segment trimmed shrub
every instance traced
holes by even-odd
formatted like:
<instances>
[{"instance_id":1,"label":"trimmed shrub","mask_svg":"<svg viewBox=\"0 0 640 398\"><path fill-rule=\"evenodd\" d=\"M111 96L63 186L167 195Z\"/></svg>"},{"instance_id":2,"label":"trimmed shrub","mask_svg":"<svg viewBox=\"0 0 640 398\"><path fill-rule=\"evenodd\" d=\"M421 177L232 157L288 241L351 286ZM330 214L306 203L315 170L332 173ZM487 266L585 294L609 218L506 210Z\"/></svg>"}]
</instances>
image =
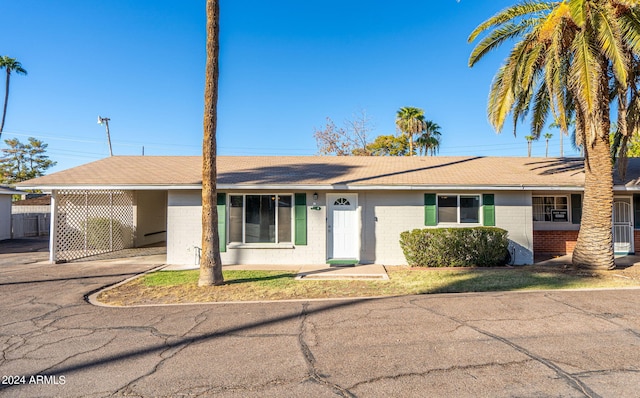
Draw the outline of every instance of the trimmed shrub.
<instances>
[{"instance_id":1,"label":"trimmed shrub","mask_svg":"<svg viewBox=\"0 0 640 398\"><path fill-rule=\"evenodd\" d=\"M409 266L436 267L456 267L477 266L484 267L504 265L508 256L508 244L507 231L496 227L475 227L471 228L453 228L419 229L402 232L400 238L400 243Z\"/></svg>"}]
</instances>

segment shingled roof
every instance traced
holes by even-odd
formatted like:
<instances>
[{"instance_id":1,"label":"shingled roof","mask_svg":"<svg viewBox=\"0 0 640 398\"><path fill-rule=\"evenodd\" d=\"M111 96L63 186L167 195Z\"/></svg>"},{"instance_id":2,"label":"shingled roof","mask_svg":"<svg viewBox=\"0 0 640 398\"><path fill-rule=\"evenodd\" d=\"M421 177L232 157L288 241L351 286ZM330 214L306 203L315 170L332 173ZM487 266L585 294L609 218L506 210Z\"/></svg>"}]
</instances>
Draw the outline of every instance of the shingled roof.
<instances>
[{"instance_id":1,"label":"shingled roof","mask_svg":"<svg viewBox=\"0 0 640 398\"><path fill-rule=\"evenodd\" d=\"M240 188L311 187L364 189L368 187L393 188L461 187L532 188L559 187L574 188L584 186L583 160L574 158L462 157L373 157L289 156L218 156L218 188ZM56 189L110 187L138 189L167 188L198 188L201 184L201 157L167 156L115 156L17 184L22 188ZM640 159L630 159L626 181L616 181L616 185L624 185L629 189L637 189L640 185Z\"/></svg>"}]
</instances>

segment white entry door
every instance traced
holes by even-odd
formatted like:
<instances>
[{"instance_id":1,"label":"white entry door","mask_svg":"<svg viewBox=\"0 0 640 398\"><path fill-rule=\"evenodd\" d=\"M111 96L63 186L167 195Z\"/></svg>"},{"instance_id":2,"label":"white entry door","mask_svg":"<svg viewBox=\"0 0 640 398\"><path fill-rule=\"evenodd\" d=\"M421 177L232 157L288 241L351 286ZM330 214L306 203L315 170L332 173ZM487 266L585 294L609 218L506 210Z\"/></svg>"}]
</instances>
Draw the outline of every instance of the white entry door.
<instances>
[{"instance_id":1,"label":"white entry door","mask_svg":"<svg viewBox=\"0 0 640 398\"><path fill-rule=\"evenodd\" d=\"M359 235L359 225L357 215L357 194L342 194L340 195L327 195L329 213L327 218L328 234L328 253L330 259L358 259L360 246Z\"/></svg>"},{"instance_id":2,"label":"white entry door","mask_svg":"<svg viewBox=\"0 0 640 398\"><path fill-rule=\"evenodd\" d=\"M622 198L614 200L613 209L613 228L614 248L614 252L620 254L624 253L625 254L633 252L633 229L632 208L630 203L631 199L625 199Z\"/></svg>"}]
</instances>

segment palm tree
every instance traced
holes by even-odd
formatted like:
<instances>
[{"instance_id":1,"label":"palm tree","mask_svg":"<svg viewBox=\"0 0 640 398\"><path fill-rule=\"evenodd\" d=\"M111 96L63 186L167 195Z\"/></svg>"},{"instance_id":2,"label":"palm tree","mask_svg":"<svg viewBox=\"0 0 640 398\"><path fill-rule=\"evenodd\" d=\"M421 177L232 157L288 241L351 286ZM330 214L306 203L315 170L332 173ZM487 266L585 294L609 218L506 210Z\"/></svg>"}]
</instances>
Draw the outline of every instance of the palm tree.
<instances>
[{"instance_id":1,"label":"palm tree","mask_svg":"<svg viewBox=\"0 0 640 398\"><path fill-rule=\"evenodd\" d=\"M553 136L554 135L550 133L546 133L545 132L544 137L546 141L545 157L548 157L549 141Z\"/></svg>"},{"instance_id":2,"label":"palm tree","mask_svg":"<svg viewBox=\"0 0 640 398\"><path fill-rule=\"evenodd\" d=\"M527 141L527 149L528 157L531 157L532 147L532 142L535 138L536 137L532 135L528 135L524 137Z\"/></svg>"},{"instance_id":3,"label":"palm tree","mask_svg":"<svg viewBox=\"0 0 640 398\"><path fill-rule=\"evenodd\" d=\"M219 5L218 0L206 0L207 28L205 87L203 154L202 205L202 245L198 286L220 285L224 283L222 272L222 264L219 247L217 200L216 136L217 116L218 81L219 70L218 66L219 52Z\"/></svg>"},{"instance_id":4,"label":"palm tree","mask_svg":"<svg viewBox=\"0 0 640 398\"><path fill-rule=\"evenodd\" d=\"M575 113L577 138L585 145L585 183L581 226L573 256L573 266L591 268L614 268L612 228L613 181L611 157L609 151L610 87L619 86L619 108L618 119L630 117L623 110L633 110L633 105L621 100L630 96L630 60L640 55L640 7L636 1L620 0L571 0L559 1L528 0L503 10L478 26L470 35L469 41L474 41L482 32L491 31L475 46L468 64L473 66L490 51L509 39L518 39L505 62L498 71L490 90L488 109L489 119L497 131L501 131L507 115L511 112L515 124L531 109L532 135L538 137L549 114L555 115L563 131L567 131L568 120Z\"/></svg>"},{"instance_id":5,"label":"palm tree","mask_svg":"<svg viewBox=\"0 0 640 398\"><path fill-rule=\"evenodd\" d=\"M11 58L7 56L0 56L0 69L6 69L6 82L4 102L2 117L0 124L0 138L4 127L7 108L9 94L10 80L11 73L14 72L18 74L25 75L28 73L22 66L15 58Z\"/></svg>"},{"instance_id":6,"label":"palm tree","mask_svg":"<svg viewBox=\"0 0 640 398\"><path fill-rule=\"evenodd\" d=\"M440 145L440 138L441 134L440 130L440 126L436 123L430 120L426 120L424 123L424 130L420 136L416 140L416 145L421 156L424 152L425 157L428 154L435 155Z\"/></svg>"},{"instance_id":7,"label":"palm tree","mask_svg":"<svg viewBox=\"0 0 640 398\"><path fill-rule=\"evenodd\" d=\"M422 109L414 107L402 107L397 111L396 118L396 124L401 133L408 136L409 142L409 156L413 156L414 152L413 145L413 138L414 134L422 133L425 129L424 111Z\"/></svg>"}]
</instances>

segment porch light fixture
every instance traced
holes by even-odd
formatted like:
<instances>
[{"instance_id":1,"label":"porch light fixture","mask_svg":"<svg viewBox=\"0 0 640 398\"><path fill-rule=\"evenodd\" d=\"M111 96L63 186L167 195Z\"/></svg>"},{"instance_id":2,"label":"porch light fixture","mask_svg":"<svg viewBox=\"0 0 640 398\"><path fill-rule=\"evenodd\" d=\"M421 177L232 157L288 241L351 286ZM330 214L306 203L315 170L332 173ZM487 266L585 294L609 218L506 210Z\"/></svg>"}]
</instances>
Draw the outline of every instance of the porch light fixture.
<instances>
[{"instance_id":1,"label":"porch light fixture","mask_svg":"<svg viewBox=\"0 0 640 398\"><path fill-rule=\"evenodd\" d=\"M318 193L314 193L313 196L313 200L316 201L317 201L318 197Z\"/></svg>"}]
</instances>

